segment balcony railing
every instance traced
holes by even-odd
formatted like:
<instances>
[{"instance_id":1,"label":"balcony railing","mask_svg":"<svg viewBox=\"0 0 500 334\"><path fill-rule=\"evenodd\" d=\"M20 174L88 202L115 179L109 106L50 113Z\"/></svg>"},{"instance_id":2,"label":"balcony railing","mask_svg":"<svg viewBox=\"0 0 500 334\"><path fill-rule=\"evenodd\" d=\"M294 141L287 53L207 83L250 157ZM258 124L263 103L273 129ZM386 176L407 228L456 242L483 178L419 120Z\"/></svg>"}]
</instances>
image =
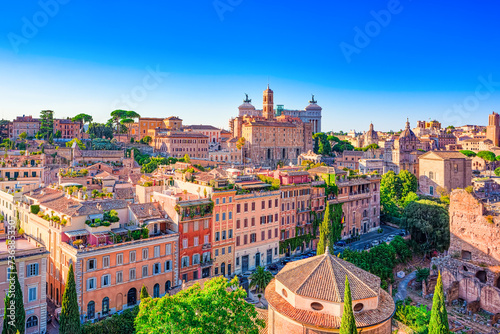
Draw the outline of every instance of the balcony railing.
<instances>
[{"instance_id":1,"label":"balcony railing","mask_svg":"<svg viewBox=\"0 0 500 334\"><path fill-rule=\"evenodd\" d=\"M210 260L205 260L200 263L200 267L203 268L209 267L213 265L213 259L208 259Z\"/></svg>"},{"instance_id":2,"label":"balcony railing","mask_svg":"<svg viewBox=\"0 0 500 334\"><path fill-rule=\"evenodd\" d=\"M206 243L202 245L202 250L207 250L211 248L211 244L210 243Z\"/></svg>"}]
</instances>

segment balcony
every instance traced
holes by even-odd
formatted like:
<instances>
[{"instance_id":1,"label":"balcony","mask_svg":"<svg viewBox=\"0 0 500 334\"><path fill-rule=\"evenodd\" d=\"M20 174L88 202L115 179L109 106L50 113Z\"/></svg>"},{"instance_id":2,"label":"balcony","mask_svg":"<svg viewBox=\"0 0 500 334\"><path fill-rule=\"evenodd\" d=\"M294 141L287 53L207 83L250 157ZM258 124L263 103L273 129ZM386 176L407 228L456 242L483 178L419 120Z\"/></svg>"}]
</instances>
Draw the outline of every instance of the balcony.
<instances>
[{"instance_id":1,"label":"balcony","mask_svg":"<svg viewBox=\"0 0 500 334\"><path fill-rule=\"evenodd\" d=\"M200 263L200 267L203 268L209 267L213 265L213 259L207 259L209 260L205 260Z\"/></svg>"},{"instance_id":2,"label":"balcony","mask_svg":"<svg viewBox=\"0 0 500 334\"><path fill-rule=\"evenodd\" d=\"M207 250L211 248L211 244L210 243L206 243L202 245L202 250Z\"/></svg>"}]
</instances>

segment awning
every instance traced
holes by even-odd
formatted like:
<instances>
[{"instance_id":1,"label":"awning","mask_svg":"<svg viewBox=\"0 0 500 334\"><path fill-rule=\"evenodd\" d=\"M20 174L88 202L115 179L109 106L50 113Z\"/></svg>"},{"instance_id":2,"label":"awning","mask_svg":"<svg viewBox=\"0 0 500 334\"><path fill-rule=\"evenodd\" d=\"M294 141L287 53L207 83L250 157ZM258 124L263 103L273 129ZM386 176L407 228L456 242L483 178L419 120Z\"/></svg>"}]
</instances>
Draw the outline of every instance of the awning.
<instances>
[{"instance_id":1,"label":"awning","mask_svg":"<svg viewBox=\"0 0 500 334\"><path fill-rule=\"evenodd\" d=\"M71 238L72 237L77 237L82 236L89 235L89 232L87 230L83 229L79 230L77 230L64 232L67 236Z\"/></svg>"},{"instance_id":2,"label":"awning","mask_svg":"<svg viewBox=\"0 0 500 334\"><path fill-rule=\"evenodd\" d=\"M115 228L111 229L112 232L117 234L126 233L128 232L128 230L122 227L118 227L120 228Z\"/></svg>"}]
</instances>

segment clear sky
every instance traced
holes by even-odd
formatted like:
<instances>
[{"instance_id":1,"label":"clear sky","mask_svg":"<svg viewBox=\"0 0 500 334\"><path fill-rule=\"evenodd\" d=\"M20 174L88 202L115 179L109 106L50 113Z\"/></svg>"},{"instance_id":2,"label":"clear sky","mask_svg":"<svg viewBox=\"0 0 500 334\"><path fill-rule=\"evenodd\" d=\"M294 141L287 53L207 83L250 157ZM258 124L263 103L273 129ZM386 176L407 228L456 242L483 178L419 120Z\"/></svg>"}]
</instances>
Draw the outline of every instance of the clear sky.
<instances>
[{"instance_id":1,"label":"clear sky","mask_svg":"<svg viewBox=\"0 0 500 334\"><path fill-rule=\"evenodd\" d=\"M445 125L486 124L487 115L500 104L500 26L498 1L430 1L426 0L376 1L340 1L336 0L282 1L246 0L149 1L42 0L4 2L0 14L0 117L9 118L24 114L38 116L41 109L53 109L58 117L72 116L82 112L91 114L96 121L106 122L111 111L118 108L134 110L144 116L159 117L180 116L186 124L208 124L228 128L228 118L235 116L246 92L257 108L262 108L262 93L268 82L275 93L275 103L294 109L305 108L312 92L323 109L323 130L366 130L371 120L378 130L400 130L408 116L414 127L416 120L438 119Z\"/></svg>"}]
</instances>

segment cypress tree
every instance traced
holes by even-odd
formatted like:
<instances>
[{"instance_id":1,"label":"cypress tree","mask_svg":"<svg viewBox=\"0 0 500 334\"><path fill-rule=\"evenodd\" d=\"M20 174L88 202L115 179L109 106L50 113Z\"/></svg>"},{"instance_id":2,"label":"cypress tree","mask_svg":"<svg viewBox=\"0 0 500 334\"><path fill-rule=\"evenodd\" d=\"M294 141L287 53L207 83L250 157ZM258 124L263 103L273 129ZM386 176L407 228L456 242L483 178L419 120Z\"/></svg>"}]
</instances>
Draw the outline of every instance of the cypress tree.
<instances>
[{"instance_id":1,"label":"cypress tree","mask_svg":"<svg viewBox=\"0 0 500 334\"><path fill-rule=\"evenodd\" d=\"M25 312L22 291L18 278L17 268L15 263L13 263L10 273L9 284L9 290L13 293L7 292L5 300L4 320L3 325L2 334L15 334L18 330L20 334L25 334L25 318L26 314ZM14 310L12 314L11 310Z\"/></svg>"},{"instance_id":2,"label":"cypress tree","mask_svg":"<svg viewBox=\"0 0 500 334\"><path fill-rule=\"evenodd\" d=\"M328 243L328 241L330 237L330 205L327 204L326 207L324 214L324 218L319 228L320 229L320 233L319 240L317 246L317 255L320 255L325 253L325 249Z\"/></svg>"},{"instance_id":3,"label":"cypress tree","mask_svg":"<svg viewBox=\"0 0 500 334\"><path fill-rule=\"evenodd\" d=\"M74 265L70 264L67 283L64 292L62 302L62 308L60 316L60 321L59 334L80 334L81 330L80 316L77 298L75 280L74 275L73 266Z\"/></svg>"},{"instance_id":4,"label":"cypress tree","mask_svg":"<svg viewBox=\"0 0 500 334\"><path fill-rule=\"evenodd\" d=\"M144 284L143 285L140 292L140 297L141 301L146 298L150 297L148 293L147 289Z\"/></svg>"},{"instance_id":5,"label":"cypress tree","mask_svg":"<svg viewBox=\"0 0 500 334\"><path fill-rule=\"evenodd\" d=\"M350 287L348 279L346 274L345 286L344 301L344 307L341 321L341 325L339 333L342 334L357 334L357 330L353 310L352 303L352 299Z\"/></svg>"},{"instance_id":6,"label":"cypress tree","mask_svg":"<svg viewBox=\"0 0 500 334\"><path fill-rule=\"evenodd\" d=\"M432 306L431 315L429 326L429 334L449 334L449 326L447 313L442 282L441 274L439 273L437 282L434 293Z\"/></svg>"}]
</instances>

